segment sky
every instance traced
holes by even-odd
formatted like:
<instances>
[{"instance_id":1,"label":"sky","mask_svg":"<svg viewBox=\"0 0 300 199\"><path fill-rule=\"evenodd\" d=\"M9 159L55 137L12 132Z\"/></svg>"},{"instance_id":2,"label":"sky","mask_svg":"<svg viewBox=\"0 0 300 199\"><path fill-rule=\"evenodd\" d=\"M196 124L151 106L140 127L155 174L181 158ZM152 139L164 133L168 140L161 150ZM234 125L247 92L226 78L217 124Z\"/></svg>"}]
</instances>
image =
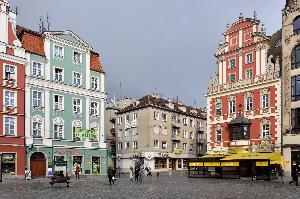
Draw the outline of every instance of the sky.
<instances>
[{"instance_id":1,"label":"sky","mask_svg":"<svg viewBox=\"0 0 300 199\"><path fill-rule=\"evenodd\" d=\"M178 97L184 104L206 107L206 99L204 95L207 91L210 76L216 71L217 64L214 54L221 40L227 23L233 24L238 18L241 11L245 17L253 17L253 12L256 11L261 22L267 26L267 34L271 35L281 28L281 11L284 6L285 0L10 0L12 7L18 7L17 24L33 29L38 31L39 18L48 14L50 19L50 30L54 31L71 30L92 46L94 50L100 53L102 64L106 73L106 86L109 99L114 98L127 97L138 98L150 92L155 92L172 99Z\"/></svg>"}]
</instances>

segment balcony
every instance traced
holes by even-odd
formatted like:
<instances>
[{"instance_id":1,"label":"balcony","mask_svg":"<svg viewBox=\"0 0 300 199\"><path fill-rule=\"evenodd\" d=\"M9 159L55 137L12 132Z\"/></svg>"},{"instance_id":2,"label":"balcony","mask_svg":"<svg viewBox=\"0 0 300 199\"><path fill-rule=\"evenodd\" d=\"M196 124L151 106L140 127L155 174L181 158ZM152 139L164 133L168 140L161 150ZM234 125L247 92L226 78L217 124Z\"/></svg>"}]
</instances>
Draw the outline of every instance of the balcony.
<instances>
[{"instance_id":1,"label":"balcony","mask_svg":"<svg viewBox=\"0 0 300 199\"><path fill-rule=\"evenodd\" d=\"M180 123L173 121L172 122L172 127L175 128L180 128Z\"/></svg>"},{"instance_id":2,"label":"balcony","mask_svg":"<svg viewBox=\"0 0 300 199\"><path fill-rule=\"evenodd\" d=\"M201 138L197 138L197 143L202 144L203 144L207 141L205 139Z\"/></svg>"},{"instance_id":3,"label":"balcony","mask_svg":"<svg viewBox=\"0 0 300 199\"><path fill-rule=\"evenodd\" d=\"M175 135L172 136L172 141L178 141L179 142L181 138L179 137L181 136Z\"/></svg>"}]
</instances>

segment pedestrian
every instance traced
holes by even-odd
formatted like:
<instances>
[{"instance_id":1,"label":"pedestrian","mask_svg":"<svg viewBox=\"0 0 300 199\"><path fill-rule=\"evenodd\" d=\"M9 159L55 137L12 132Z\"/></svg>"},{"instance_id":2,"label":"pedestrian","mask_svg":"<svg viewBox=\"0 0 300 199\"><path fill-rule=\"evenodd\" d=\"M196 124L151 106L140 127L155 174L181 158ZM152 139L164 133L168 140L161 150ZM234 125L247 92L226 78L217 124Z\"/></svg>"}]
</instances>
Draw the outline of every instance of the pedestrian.
<instances>
[{"instance_id":1,"label":"pedestrian","mask_svg":"<svg viewBox=\"0 0 300 199\"><path fill-rule=\"evenodd\" d=\"M159 176L159 172L157 172L157 179Z\"/></svg>"},{"instance_id":2,"label":"pedestrian","mask_svg":"<svg viewBox=\"0 0 300 199\"><path fill-rule=\"evenodd\" d=\"M140 170L138 166L135 168L135 173L134 171L135 177L135 181L138 181L139 174Z\"/></svg>"},{"instance_id":3,"label":"pedestrian","mask_svg":"<svg viewBox=\"0 0 300 199\"><path fill-rule=\"evenodd\" d=\"M148 177L151 176L152 178L151 168L149 166L147 175Z\"/></svg>"},{"instance_id":4,"label":"pedestrian","mask_svg":"<svg viewBox=\"0 0 300 199\"><path fill-rule=\"evenodd\" d=\"M117 171L119 179L120 178L121 170L121 169L118 165Z\"/></svg>"},{"instance_id":5,"label":"pedestrian","mask_svg":"<svg viewBox=\"0 0 300 199\"><path fill-rule=\"evenodd\" d=\"M280 168L278 170L278 181L276 182L280 183L284 183L284 169L283 171L282 166L280 166Z\"/></svg>"},{"instance_id":6,"label":"pedestrian","mask_svg":"<svg viewBox=\"0 0 300 199\"><path fill-rule=\"evenodd\" d=\"M292 173L292 181L289 182L289 184L293 183L294 181L297 187L298 185L298 178L299 172L297 168L296 167Z\"/></svg>"},{"instance_id":7,"label":"pedestrian","mask_svg":"<svg viewBox=\"0 0 300 199\"><path fill-rule=\"evenodd\" d=\"M80 174L80 168L78 164L77 165L75 169L75 173L76 179L80 179L79 172Z\"/></svg>"},{"instance_id":8,"label":"pedestrian","mask_svg":"<svg viewBox=\"0 0 300 199\"><path fill-rule=\"evenodd\" d=\"M139 175L139 180L141 183L143 178L144 172L143 168L140 168Z\"/></svg>"},{"instance_id":9,"label":"pedestrian","mask_svg":"<svg viewBox=\"0 0 300 199\"><path fill-rule=\"evenodd\" d=\"M110 165L108 169L108 176L109 180L109 184L110 186L112 182L114 185L114 180L113 179L114 175L112 166Z\"/></svg>"},{"instance_id":10,"label":"pedestrian","mask_svg":"<svg viewBox=\"0 0 300 199\"><path fill-rule=\"evenodd\" d=\"M134 174L133 168L134 167L130 166L129 177L130 175L130 181L134 181L132 180L133 178L133 172Z\"/></svg>"}]
</instances>

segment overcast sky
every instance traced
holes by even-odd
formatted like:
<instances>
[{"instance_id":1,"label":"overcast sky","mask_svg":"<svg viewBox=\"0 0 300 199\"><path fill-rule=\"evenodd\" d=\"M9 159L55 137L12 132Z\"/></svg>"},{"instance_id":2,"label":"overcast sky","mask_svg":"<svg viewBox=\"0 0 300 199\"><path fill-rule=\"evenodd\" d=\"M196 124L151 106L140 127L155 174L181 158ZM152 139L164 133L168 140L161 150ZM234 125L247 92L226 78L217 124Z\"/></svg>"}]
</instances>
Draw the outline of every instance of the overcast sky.
<instances>
[{"instance_id":1,"label":"overcast sky","mask_svg":"<svg viewBox=\"0 0 300 199\"><path fill-rule=\"evenodd\" d=\"M284 6L285 0L10 0L12 6L18 6L19 12L17 23L37 31L40 16L50 14L51 30L71 30L90 44L101 56L101 61L107 75L106 82L109 99L113 96L114 90L118 99L120 95L138 98L147 93L156 91L166 97L173 98L177 96L186 104L193 105L196 101L198 106L206 106L206 100L204 96L207 90L209 77L216 69L216 61L213 55L222 37L226 24L235 22L242 10L245 17L252 17L255 9L259 18L267 27L268 34L274 34L281 27L281 10ZM120 93L120 83L122 83L122 88Z\"/></svg>"}]
</instances>

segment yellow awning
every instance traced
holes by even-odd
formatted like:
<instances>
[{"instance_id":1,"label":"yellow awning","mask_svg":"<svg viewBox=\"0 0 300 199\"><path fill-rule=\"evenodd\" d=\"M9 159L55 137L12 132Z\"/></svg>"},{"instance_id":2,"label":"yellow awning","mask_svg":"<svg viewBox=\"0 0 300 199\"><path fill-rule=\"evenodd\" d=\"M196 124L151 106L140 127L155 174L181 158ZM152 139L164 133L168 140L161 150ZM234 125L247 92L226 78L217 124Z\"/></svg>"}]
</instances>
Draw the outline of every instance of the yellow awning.
<instances>
[{"instance_id":1,"label":"yellow awning","mask_svg":"<svg viewBox=\"0 0 300 199\"><path fill-rule=\"evenodd\" d=\"M270 164L281 164L282 160L282 155L279 153L244 153L242 154L234 154L229 156L222 159L222 161L243 160L270 160Z\"/></svg>"},{"instance_id":2,"label":"yellow awning","mask_svg":"<svg viewBox=\"0 0 300 199\"><path fill-rule=\"evenodd\" d=\"M223 158L227 156L223 154L209 154L207 155L199 158L197 159L201 159L216 158Z\"/></svg>"}]
</instances>

